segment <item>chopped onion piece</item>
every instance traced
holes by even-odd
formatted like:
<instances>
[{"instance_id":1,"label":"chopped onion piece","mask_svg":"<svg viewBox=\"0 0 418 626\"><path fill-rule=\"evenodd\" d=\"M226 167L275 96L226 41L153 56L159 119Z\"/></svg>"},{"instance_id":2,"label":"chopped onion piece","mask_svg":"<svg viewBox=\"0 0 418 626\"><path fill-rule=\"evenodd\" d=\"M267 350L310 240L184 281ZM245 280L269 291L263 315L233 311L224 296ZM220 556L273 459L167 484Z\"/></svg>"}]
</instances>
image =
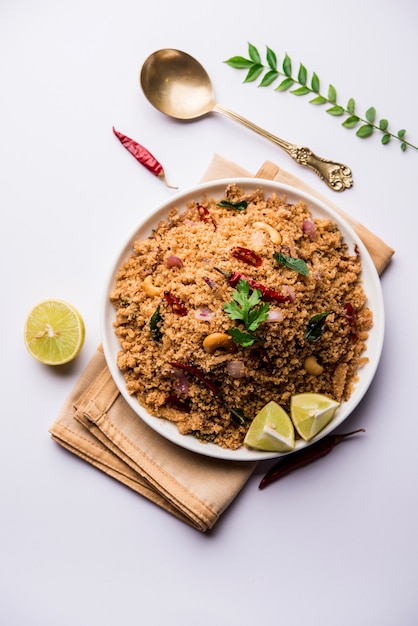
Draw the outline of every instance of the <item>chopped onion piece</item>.
<instances>
[{"instance_id":1,"label":"chopped onion piece","mask_svg":"<svg viewBox=\"0 0 418 626\"><path fill-rule=\"evenodd\" d=\"M228 361L226 365L226 369L228 374L232 377L235 378L241 378L244 372L244 363L241 361Z\"/></svg>"},{"instance_id":2,"label":"chopped onion piece","mask_svg":"<svg viewBox=\"0 0 418 626\"><path fill-rule=\"evenodd\" d=\"M215 312L214 312L208 307L201 307L195 310L195 317L197 320L204 321L209 321L215 317Z\"/></svg>"},{"instance_id":3,"label":"chopped onion piece","mask_svg":"<svg viewBox=\"0 0 418 626\"><path fill-rule=\"evenodd\" d=\"M174 255L170 255L172 256L167 257L165 261L166 266L169 267L176 267L180 268L183 267L183 263L181 259Z\"/></svg>"},{"instance_id":4,"label":"chopped onion piece","mask_svg":"<svg viewBox=\"0 0 418 626\"><path fill-rule=\"evenodd\" d=\"M282 289L283 294L287 296L288 297L290 302L294 302L296 298L296 295L294 289L288 285L284 285Z\"/></svg>"},{"instance_id":5,"label":"chopped onion piece","mask_svg":"<svg viewBox=\"0 0 418 626\"><path fill-rule=\"evenodd\" d=\"M175 381L175 389L177 393L187 395L189 391L189 382L184 372L184 371L176 369L172 371L172 377Z\"/></svg>"},{"instance_id":6,"label":"chopped onion piece","mask_svg":"<svg viewBox=\"0 0 418 626\"><path fill-rule=\"evenodd\" d=\"M268 315L266 322L279 322L283 320L283 315L281 311L277 310L269 310Z\"/></svg>"},{"instance_id":7,"label":"chopped onion piece","mask_svg":"<svg viewBox=\"0 0 418 626\"><path fill-rule=\"evenodd\" d=\"M303 222L303 232L308 235L311 240L314 241L316 237L316 230L315 223L311 220L306 218Z\"/></svg>"}]
</instances>

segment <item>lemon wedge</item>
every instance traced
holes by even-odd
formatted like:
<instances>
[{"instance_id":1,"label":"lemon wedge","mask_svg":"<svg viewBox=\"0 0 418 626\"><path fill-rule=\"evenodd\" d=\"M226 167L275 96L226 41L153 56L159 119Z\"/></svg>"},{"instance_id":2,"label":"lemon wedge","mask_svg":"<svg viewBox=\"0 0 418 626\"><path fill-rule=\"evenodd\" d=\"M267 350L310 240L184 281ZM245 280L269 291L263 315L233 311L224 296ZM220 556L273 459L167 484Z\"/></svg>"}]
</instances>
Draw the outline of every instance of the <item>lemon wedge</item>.
<instances>
[{"instance_id":1,"label":"lemon wedge","mask_svg":"<svg viewBox=\"0 0 418 626\"><path fill-rule=\"evenodd\" d=\"M309 441L321 431L333 418L340 403L325 395L317 393L301 393L291 397L290 409L291 413L291 418L296 429L299 434L305 441Z\"/></svg>"},{"instance_id":2,"label":"lemon wedge","mask_svg":"<svg viewBox=\"0 0 418 626\"><path fill-rule=\"evenodd\" d=\"M252 422L244 440L244 445L248 447L264 451L285 452L293 450L295 446L295 437L294 428L291 419L282 407L274 401L269 401L257 414Z\"/></svg>"},{"instance_id":3,"label":"lemon wedge","mask_svg":"<svg viewBox=\"0 0 418 626\"><path fill-rule=\"evenodd\" d=\"M24 339L27 350L37 360L48 365L61 365L72 361L79 353L84 342L85 334L85 328L83 320L79 312L71 305L63 300L55 299L49 299L39 303L29 312L24 325Z\"/></svg>"}]
</instances>

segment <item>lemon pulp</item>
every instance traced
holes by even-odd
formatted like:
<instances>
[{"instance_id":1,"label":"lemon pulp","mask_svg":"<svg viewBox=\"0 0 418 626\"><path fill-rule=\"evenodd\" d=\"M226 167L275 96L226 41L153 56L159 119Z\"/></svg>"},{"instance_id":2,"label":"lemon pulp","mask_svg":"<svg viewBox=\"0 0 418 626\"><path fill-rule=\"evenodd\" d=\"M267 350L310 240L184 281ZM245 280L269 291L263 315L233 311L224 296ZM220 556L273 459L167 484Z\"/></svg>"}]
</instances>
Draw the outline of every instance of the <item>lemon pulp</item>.
<instances>
[{"instance_id":1,"label":"lemon pulp","mask_svg":"<svg viewBox=\"0 0 418 626\"><path fill-rule=\"evenodd\" d=\"M302 393L291 396L291 402L290 406L291 414L291 418L296 429L299 434L305 441L309 441L323 429L333 418L340 403L325 395L317 393Z\"/></svg>"},{"instance_id":2,"label":"lemon pulp","mask_svg":"<svg viewBox=\"0 0 418 626\"><path fill-rule=\"evenodd\" d=\"M295 439L294 428L291 419L282 407L274 401L269 401L257 414L252 422L244 440L244 445L264 451L285 452L293 450L295 446Z\"/></svg>"},{"instance_id":3,"label":"lemon pulp","mask_svg":"<svg viewBox=\"0 0 418 626\"><path fill-rule=\"evenodd\" d=\"M26 347L31 355L42 363L50 365L60 365L70 362L78 355L84 342L85 330L83 319L77 310L67 302L57 299L43 300L31 310L26 319L24 327L24 338Z\"/></svg>"}]
</instances>

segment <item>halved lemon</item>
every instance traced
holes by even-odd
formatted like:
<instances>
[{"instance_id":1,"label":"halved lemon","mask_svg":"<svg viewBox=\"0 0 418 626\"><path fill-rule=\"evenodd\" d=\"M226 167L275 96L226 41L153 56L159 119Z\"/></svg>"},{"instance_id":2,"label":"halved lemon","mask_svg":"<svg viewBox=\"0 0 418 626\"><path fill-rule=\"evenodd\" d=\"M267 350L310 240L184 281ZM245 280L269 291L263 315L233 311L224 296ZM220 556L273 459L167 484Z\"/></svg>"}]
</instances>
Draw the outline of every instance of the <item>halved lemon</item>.
<instances>
[{"instance_id":1,"label":"halved lemon","mask_svg":"<svg viewBox=\"0 0 418 626\"><path fill-rule=\"evenodd\" d=\"M41 302L34 307L27 316L24 327L24 339L26 347L31 355L42 363L50 365L61 365L72 361L79 353L84 342L85 334L85 328L83 320L80 314L71 304L59 299L49 299Z\"/></svg>"},{"instance_id":2,"label":"halved lemon","mask_svg":"<svg viewBox=\"0 0 418 626\"><path fill-rule=\"evenodd\" d=\"M294 449L295 445L295 437L294 428L291 419L282 407L274 401L269 401L258 413L252 422L244 440L244 445L260 450L267 451L287 452Z\"/></svg>"},{"instance_id":3,"label":"halved lemon","mask_svg":"<svg viewBox=\"0 0 418 626\"><path fill-rule=\"evenodd\" d=\"M299 434L305 441L309 441L323 429L333 418L340 403L325 395L317 393L301 393L291 397L290 409L291 411L291 418L296 429Z\"/></svg>"}]
</instances>

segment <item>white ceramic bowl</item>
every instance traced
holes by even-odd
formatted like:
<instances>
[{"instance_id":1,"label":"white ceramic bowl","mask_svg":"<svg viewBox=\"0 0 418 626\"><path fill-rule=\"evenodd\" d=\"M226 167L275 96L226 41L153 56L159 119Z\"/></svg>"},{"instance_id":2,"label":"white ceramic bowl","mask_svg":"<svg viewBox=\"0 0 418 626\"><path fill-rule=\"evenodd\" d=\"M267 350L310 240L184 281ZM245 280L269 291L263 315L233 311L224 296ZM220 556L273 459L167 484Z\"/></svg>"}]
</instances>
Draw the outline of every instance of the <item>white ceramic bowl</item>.
<instances>
[{"instance_id":1,"label":"white ceramic bowl","mask_svg":"<svg viewBox=\"0 0 418 626\"><path fill-rule=\"evenodd\" d=\"M357 244L362 260L362 279L369 306L373 313L374 325L369 334L366 355L369 361L359 372L359 379L349 400L341 404L334 419L313 441L317 440L328 434L344 422L361 400L372 382L381 354L384 335L384 308L380 280L372 260L367 250L351 227L341 216L313 197L292 187L271 181L247 178L236 178L219 180L198 185L184 192L177 193L171 199L155 209L138 227L122 247L111 266L105 287L101 316L101 329L102 343L106 360L112 375L123 397L136 414L161 436L182 447L197 453L215 458L238 461L247 461L262 460L280 456L280 453L263 452L248 449L243 446L236 451L226 450L212 443L203 443L190 435L180 435L174 423L152 416L140 405L136 399L127 393L124 378L117 366L117 357L120 347L118 340L114 333L115 311L108 297L114 286L116 273L118 269L131 253L133 242L148 236L161 220L165 218L171 209L176 206L181 213L189 201L197 201L205 194L209 197L221 197L229 183L236 183L244 192L262 188L266 195L276 193L279 197L285 194L289 202L303 200L314 216L331 218L337 224L351 250ZM313 442L298 441L295 450L308 446Z\"/></svg>"}]
</instances>

